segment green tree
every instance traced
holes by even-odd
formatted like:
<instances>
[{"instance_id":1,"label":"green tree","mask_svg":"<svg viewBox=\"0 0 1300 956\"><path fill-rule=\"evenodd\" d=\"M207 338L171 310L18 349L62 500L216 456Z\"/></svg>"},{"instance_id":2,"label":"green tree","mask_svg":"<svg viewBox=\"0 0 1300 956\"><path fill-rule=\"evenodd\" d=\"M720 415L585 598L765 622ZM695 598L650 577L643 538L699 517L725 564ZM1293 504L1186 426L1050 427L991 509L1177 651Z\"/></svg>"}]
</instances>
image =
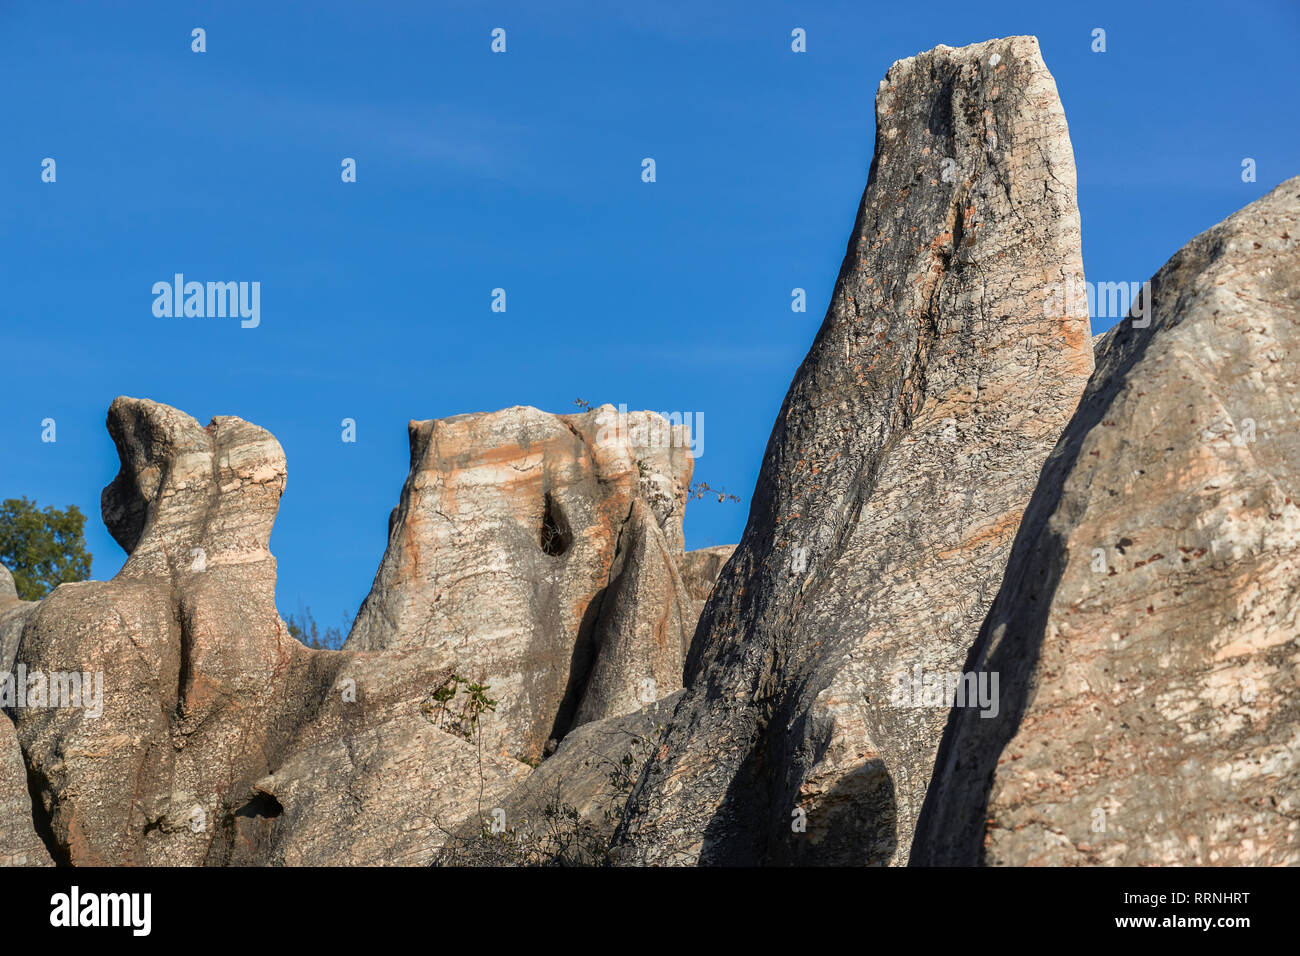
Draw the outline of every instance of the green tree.
<instances>
[{"instance_id":1,"label":"green tree","mask_svg":"<svg viewBox=\"0 0 1300 956\"><path fill-rule=\"evenodd\" d=\"M18 596L25 600L40 600L61 583L87 580L90 574L92 557L85 547L84 535L85 517L74 504L61 511L51 506L39 509L35 502L23 497L4 500L0 505L0 561L12 572Z\"/></svg>"}]
</instances>

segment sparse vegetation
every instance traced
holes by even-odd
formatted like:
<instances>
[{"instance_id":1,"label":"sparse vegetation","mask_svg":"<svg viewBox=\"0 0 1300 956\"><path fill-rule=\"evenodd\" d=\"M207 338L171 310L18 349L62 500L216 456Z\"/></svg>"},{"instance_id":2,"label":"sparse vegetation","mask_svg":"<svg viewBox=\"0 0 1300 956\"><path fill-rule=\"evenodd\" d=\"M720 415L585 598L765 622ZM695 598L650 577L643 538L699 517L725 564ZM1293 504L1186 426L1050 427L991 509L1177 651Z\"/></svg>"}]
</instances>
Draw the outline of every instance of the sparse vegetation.
<instances>
[{"instance_id":1,"label":"sparse vegetation","mask_svg":"<svg viewBox=\"0 0 1300 956\"><path fill-rule=\"evenodd\" d=\"M733 494L729 494L723 488L713 489L706 482L696 481L689 488L689 499L701 499L706 495L716 495L719 503L729 501L740 502L741 498Z\"/></svg>"},{"instance_id":2,"label":"sparse vegetation","mask_svg":"<svg viewBox=\"0 0 1300 956\"><path fill-rule=\"evenodd\" d=\"M622 821L628 799L664 727L657 724L651 737L632 735L629 748L618 761L607 761L609 789L604 806L585 817L580 809L560 798L563 787L560 781L555 781L553 793L542 805L537 815L513 822L479 812L480 827L477 833L470 827L458 833L446 832L449 838L435 864L442 866L493 866L584 867L609 865L609 838Z\"/></svg>"},{"instance_id":3,"label":"sparse vegetation","mask_svg":"<svg viewBox=\"0 0 1300 956\"><path fill-rule=\"evenodd\" d=\"M298 615L290 614L286 622L291 636L310 648L315 649L338 650L344 642L350 629L351 615L345 612L342 627L326 627L322 633L308 606L304 607L300 605Z\"/></svg>"},{"instance_id":4,"label":"sparse vegetation","mask_svg":"<svg viewBox=\"0 0 1300 956\"><path fill-rule=\"evenodd\" d=\"M488 697L488 686L453 673L442 686L432 693L421 709L438 728L470 741L479 737L479 719L482 714L495 711L498 702Z\"/></svg>"}]
</instances>

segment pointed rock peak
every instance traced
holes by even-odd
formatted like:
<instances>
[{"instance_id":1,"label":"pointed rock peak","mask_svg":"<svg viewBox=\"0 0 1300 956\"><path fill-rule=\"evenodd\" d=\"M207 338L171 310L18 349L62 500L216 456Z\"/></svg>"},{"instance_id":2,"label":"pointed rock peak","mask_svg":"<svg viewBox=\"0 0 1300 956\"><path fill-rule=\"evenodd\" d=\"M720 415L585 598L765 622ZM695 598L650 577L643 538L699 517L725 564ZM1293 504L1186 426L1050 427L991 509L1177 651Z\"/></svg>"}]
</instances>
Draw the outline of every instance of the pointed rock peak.
<instances>
[{"instance_id":1,"label":"pointed rock peak","mask_svg":"<svg viewBox=\"0 0 1300 956\"><path fill-rule=\"evenodd\" d=\"M905 857L945 719L942 711L890 706L890 682L899 671L958 672L987 609L1039 469L1075 406L1092 368L1088 314L1077 293L1083 279L1073 157L1063 110L1033 38L1007 38L956 49L941 47L895 63L876 92L877 138L872 166L827 315L786 397L769 440L744 535L705 606L686 664L686 695L632 802L616 854L624 862L899 864ZM808 840L791 840L791 808L808 813Z\"/></svg>"}]
</instances>

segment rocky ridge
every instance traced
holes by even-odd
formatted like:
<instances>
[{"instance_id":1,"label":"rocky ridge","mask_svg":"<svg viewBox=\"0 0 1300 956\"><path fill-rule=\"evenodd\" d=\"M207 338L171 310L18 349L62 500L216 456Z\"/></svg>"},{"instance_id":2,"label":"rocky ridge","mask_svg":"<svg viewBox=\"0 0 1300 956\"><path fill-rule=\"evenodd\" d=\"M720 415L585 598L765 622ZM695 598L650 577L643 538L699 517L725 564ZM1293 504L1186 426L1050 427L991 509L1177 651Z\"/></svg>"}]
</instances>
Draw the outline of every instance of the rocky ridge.
<instances>
[{"instance_id":1,"label":"rocky ridge","mask_svg":"<svg viewBox=\"0 0 1300 956\"><path fill-rule=\"evenodd\" d=\"M688 434L658 414L602 407L566 416L523 407L409 424L410 465L372 588L341 651L310 650L292 637L277 611L270 532L288 476L284 452L269 431L225 415L205 426L168 405L121 396L107 414L121 469L101 498L105 524L130 557L114 579L62 585L40 602L22 602L0 568L0 676L38 675L17 701L12 679L0 706L0 865L471 865L604 864L1131 865L1300 864L1297 573L1300 406L1293 400L1300 329L1300 177L1191 240L1153 277L1131 315L1105 335L1089 335L1072 149L1055 85L1032 37L1008 37L961 48L939 47L893 64L876 92L876 152L828 312L771 431L742 542L687 553L682 523L693 471Z\"/></svg>"},{"instance_id":2,"label":"rocky ridge","mask_svg":"<svg viewBox=\"0 0 1300 956\"><path fill-rule=\"evenodd\" d=\"M0 796L7 837L3 859L85 864L428 864L456 830L483 818L532 773L548 733L562 739L575 720L592 727L633 714L676 690L693 619L677 566L682 556L681 515L692 462L684 438L653 413L636 413L635 420L662 428L663 445L634 446L637 430L602 429L613 409L562 418L524 408L412 426L413 464L374 593L343 651L310 650L290 636L274 605L275 563L267 544L287 475L284 453L269 432L234 417L217 417L205 428L180 411L146 400L118 398L107 416L122 468L103 494L104 523L130 556L113 581L62 585L38 604L0 596L6 655L29 673L60 674L69 663L103 681L102 714L80 705L11 707L0 742L6 788ZM438 630L383 627L416 603L425 572L430 575L429 603L444 602ZM501 699L501 713L477 709L470 687L480 682ZM425 535L429 515L461 515ZM453 448L456 433L480 441ZM505 584L477 589L485 575Z\"/></svg>"}]
</instances>

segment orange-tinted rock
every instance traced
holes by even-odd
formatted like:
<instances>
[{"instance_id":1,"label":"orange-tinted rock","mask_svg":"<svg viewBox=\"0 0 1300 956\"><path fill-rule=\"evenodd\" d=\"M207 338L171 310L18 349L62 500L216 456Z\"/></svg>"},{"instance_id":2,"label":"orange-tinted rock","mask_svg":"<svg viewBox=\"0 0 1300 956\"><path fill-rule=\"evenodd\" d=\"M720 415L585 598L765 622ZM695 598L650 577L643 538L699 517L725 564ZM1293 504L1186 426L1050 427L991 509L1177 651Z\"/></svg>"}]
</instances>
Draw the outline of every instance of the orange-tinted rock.
<instances>
[{"instance_id":1,"label":"orange-tinted rock","mask_svg":"<svg viewBox=\"0 0 1300 956\"><path fill-rule=\"evenodd\" d=\"M411 470L390 523L389 546L348 640L347 649L438 648L464 677L489 685L498 708L483 718L486 747L494 754L536 761L578 721L627 712L644 705L636 690L651 680L657 697L678 689L690 622L676 573L692 464L685 430L650 412L621 415L610 405L579 415L558 416L527 407L410 424ZM654 553L654 568L637 558L629 565L620 551ZM579 712L592 673L598 683L581 718ZM634 572L652 576L637 584L628 576Z\"/></svg>"}]
</instances>

